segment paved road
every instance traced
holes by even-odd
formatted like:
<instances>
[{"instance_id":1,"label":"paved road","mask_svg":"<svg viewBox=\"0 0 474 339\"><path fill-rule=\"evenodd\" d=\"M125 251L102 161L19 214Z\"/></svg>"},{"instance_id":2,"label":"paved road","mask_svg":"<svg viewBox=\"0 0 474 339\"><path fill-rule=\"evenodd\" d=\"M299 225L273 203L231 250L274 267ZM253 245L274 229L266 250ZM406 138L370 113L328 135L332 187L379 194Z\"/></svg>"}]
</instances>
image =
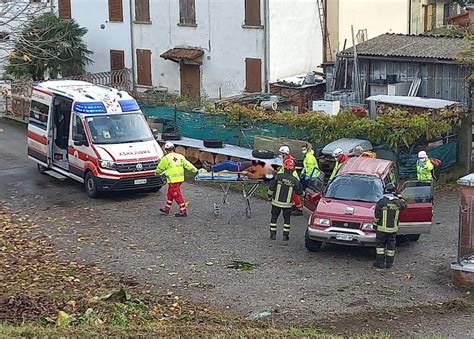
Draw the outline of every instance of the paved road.
<instances>
[{"instance_id":1,"label":"paved road","mask_svg":"<svg viewBox=\"0 0 474 339\"><path fill-rule=\"evenodd\" d=\"M446 300L465 295L465 292L451 286L449 264L455 259L458 200L458 192L445 192L436 198L435 224L431 235L424 236L417 242L398 247L395 269L381 272L372 268L373 254L363 249L334 246L326 247L319 253L308 253L304 247L304 235L306 220L302 217L293 218L290 243L282 243L280 227L277 242L268 240L269 204L263 201L254 201L254 217L250 220L243 217L241 196L231 193L229 206L217 220L211 212L212 202L220 199L220 191L204 186L186 184L183 189L190 202L190 217L185 220L159 214L158 209L164 201L164 192L146 195L115 195L96 200L88 199L80 184L68 180L62 181L38 174L34 164L26 158L25 130L0 120L0 200L4 200L13 211L27 215L39 225L39 230L50 236L58 250L66 257L76 261L100 265L114 272L149 283L161 289L172 289L191 298L244 314L265 309L279 310L275 318L291 320L292 325L346 313L356 313L392 306L406 306ZM248 272L226 268L234 259L258 263L257 268ZM440 326L444 334L453 334L448 327Z\"/></svg>"}]
</instances>

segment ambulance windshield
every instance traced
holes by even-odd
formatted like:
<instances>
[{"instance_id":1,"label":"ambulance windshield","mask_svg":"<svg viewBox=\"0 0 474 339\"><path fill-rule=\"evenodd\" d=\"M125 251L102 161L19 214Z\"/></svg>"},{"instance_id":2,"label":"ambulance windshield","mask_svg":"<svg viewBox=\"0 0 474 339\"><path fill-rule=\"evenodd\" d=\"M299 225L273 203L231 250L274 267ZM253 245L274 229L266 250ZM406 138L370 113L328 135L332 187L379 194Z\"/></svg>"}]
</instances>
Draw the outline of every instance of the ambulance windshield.
<instances>
[{"instance_id":1,"label":"ambulance windshield","mask_svg":"<svg viewBox=\"0 0 474 339\"><path fill-rule=\"evenodd\" d=\"M87 116L86 119L92 138L93 144L109 144L126 143L148 141L153 139L153 136L142 114L140 113L133 113L129 114L113 114L107 115Z\"/></svg>"}]
</instances>

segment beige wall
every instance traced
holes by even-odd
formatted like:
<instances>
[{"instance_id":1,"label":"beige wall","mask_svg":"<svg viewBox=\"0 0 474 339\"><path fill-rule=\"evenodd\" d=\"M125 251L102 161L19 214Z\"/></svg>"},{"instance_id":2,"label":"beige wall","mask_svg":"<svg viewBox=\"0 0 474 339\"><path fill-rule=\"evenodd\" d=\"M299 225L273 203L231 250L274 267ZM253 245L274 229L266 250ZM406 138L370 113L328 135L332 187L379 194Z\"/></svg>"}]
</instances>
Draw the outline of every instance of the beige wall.
<instances>
[{"instance_id":1,"label":"beige wall","mask_svg":"<svg viewBox=\"0 0 474 339\"><path fill-rule=\"evenodd\" d=\"M346 48L352 46L351 24L354 26L355 35L360 30L366 29L368 39L369 39L388 32L393 33L408 33L409 11L409 0L328 0L328 25L331 41L331 46L334 56L337 50L343 50L344 40L347 39Z\"/></svg>"}]
</instances>

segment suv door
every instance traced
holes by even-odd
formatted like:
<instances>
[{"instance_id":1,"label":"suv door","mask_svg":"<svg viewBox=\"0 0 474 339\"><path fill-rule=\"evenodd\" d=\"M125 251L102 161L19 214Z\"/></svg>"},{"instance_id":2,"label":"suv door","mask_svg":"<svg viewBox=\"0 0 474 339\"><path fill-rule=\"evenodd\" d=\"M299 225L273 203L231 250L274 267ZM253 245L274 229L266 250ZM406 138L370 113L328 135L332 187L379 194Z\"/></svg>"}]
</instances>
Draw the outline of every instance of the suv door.
<instances>
[{"instance_id":1,"label":"suv door","mask_svg":"<svg viewBox=\"0 0 474 339\"><path fill-rule=\"evenodd\" d=\"M316 208L319 201L322 196L322 193L324 189L324 185L322 181L320 179L316 178L311 178L308 182L308 186L305 191L305 195L304 206L307 209L311 212L313 212Z\"/></svg>"},{"instance_id":2,"label":"suv door","mask_svg":"<svg viewBox=\"0 0 474 339\"><path fill-rule=\"evenodd\" d=\"M400 192L401 195L407 203L407 209L400 211L399 229L398 233L407 235L412 234L429 234L431 230L433 210L433 190L431 182L415 181L407 181L402 184Z\"/></svg>"}]
</instances>

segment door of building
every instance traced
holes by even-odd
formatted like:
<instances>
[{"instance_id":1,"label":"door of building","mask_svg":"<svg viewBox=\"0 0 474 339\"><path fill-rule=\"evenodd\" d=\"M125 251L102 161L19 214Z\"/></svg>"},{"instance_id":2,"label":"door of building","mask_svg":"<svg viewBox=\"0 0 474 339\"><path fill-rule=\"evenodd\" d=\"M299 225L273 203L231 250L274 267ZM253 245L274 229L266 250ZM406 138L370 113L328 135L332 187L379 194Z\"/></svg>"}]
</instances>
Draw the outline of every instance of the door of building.
<instances>
[{"instance_id":1,"label":"door of building","mask_svg":"<svg viewBox=\"0 0 474 339\"><path fill-rule=\"evenodd\" d=\"M200 65L194 65L181 63L180 68L181 93L181 96L185 96L192 99L200 98Z\"/></svg>"}]
</instances>

